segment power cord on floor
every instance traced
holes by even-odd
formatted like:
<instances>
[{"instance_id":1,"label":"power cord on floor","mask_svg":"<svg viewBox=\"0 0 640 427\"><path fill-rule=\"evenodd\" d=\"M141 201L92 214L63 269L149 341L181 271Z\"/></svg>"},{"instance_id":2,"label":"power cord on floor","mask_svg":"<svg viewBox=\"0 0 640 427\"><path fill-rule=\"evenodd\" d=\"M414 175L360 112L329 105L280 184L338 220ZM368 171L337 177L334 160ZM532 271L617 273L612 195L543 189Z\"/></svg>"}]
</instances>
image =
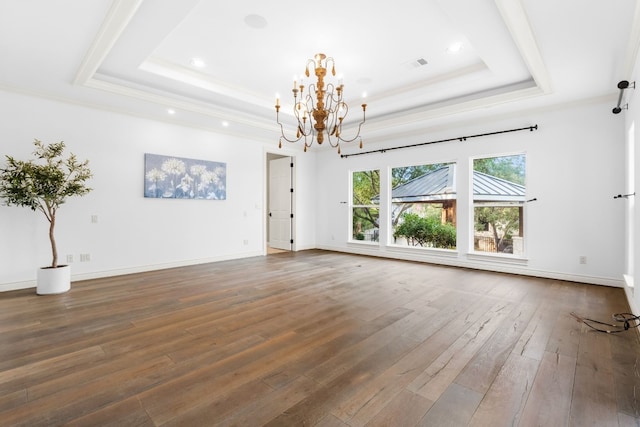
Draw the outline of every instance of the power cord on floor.
<instances>
[{"instance_id":1,"label":"power cord on floor","mask_svg":"<svg viewBox=\"0 0 640 427\"><path fill-rule=\"evenodd\" d=\"M640 316L633 315L632 313L621 313L613 314L612 317L615 322L619 322L619 324L615 324L603 322L596 320L582 317L573 312L569 313L578 321L581 322L592 329L597 331L610 334L624 332L632 328L636 328L640 326ZM600 327L603 326L607 326L613 328L611 329ZM595 326L600 325L602 326Z\"/></svg>"}]
</instances>

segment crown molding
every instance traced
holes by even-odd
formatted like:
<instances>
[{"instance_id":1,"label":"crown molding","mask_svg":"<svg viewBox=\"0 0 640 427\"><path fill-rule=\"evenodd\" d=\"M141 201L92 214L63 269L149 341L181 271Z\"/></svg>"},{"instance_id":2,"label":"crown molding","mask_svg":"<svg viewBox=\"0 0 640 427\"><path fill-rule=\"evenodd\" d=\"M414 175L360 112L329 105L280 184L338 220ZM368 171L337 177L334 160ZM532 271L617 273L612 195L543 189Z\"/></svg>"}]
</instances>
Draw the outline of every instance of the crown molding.
<instances>
[{"instance_id":1,"label":"crown molding","mask_svg":"<svg viewBox=\"0 0 640 427\"><path fill-rule=\"evenodd\" d=\"M95 73L124 31L140 6L144 0L113 0L110 8L99 30L81 64L77 72L73 84L82 85L92 78Z\"/></svg>"},{"instance_id":2,"label":"crown molding","mask_svg":"<svg viewBox=\"0 0 640 427\"><path fill-rule=\"evenodd\" d=\"M534 35L527 15L521 0L495 0L495 3L518 49L536 84L544 94L552 93L553 91L550 77L546 66L544 62Z\"/></svg>"}]
</instances>

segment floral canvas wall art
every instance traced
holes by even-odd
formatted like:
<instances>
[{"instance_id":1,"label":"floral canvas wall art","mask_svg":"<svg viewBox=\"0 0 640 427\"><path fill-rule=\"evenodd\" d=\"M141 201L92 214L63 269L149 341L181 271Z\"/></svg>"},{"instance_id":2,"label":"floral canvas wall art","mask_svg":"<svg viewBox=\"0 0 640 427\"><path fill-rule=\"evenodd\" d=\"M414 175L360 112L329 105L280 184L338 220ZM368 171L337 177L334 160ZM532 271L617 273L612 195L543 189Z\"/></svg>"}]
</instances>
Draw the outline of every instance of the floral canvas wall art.
<instances>
[{"instance_id":1,"label":"floral canvas wall art","mask_svg":"<svg viewBox=\"0 0 640 427\"><path fill-rule=\"evenodd\" d=\"M192 159L145 153L145 174L144 197L154 198L195 199L218 200L226 200L226 163Z\"/></svg>"}]
</instances>

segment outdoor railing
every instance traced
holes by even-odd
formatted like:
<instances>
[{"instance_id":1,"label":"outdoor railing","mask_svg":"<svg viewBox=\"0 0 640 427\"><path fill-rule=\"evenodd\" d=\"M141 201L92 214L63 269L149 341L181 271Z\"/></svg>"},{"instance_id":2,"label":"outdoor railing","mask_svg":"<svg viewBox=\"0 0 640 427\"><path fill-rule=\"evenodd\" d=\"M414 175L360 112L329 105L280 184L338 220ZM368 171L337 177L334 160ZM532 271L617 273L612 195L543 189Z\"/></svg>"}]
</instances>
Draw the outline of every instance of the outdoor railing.
<instances>
[{"instance_id":1,"label":"outdoor railing","mask_svg":"<svg viewBox=\"0 0 640 427\"><path fill-rule=\"evenodd\" d=\"M503 239L497 248L495 240L493 237L485 236L479 236L475 235L474 238L474 250L483 252L504 253L513 253L513 239Z\"/></svg>"}]
</instances>

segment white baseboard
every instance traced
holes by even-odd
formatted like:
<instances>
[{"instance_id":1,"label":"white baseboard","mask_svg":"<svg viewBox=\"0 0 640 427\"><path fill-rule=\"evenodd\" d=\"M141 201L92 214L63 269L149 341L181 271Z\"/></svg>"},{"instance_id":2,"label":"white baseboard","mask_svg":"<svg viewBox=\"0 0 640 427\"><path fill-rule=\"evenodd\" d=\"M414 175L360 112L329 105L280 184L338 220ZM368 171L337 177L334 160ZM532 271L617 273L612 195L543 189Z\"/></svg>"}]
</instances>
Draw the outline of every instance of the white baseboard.
<instances>
[{"instance_id":1,"label":"white baseboard","mask_svg":"<svg viewBox=\"0 0 640 427\"><path fill-rule=\"evenodd\" d=\"M73 282L87 280L131 274L140 273L151 271L202 264L259 256L265 255L263 252L246 252L239 254L234 254L222 256L191 260L185 260L173 262L156 264L115 269L86 273L74 274L72 269L71 281L73 287ZM4 292L23 289L36 288L36 280L0 284L0 292Z\"/></svg>"},{"instance_id":2,"label":"white baseboard","mask_svg":"<svg viewBox=\"0 0 640 427\"><path fill-rule=\"evenodd\" d=\"M591 276L533 269L527 268L525 263L518 260L513 261L508 259L491 259L491 262L481 262L477 256L471 256L467 259L460 259L457 254L443 253L418 254L401 251L381 251L378 246L358 245L358 247L337 247L325 246L317 248L331 251L356 254L411 261L423 262L427 263L480 270L521 275L582 283L615 287L624 287L623 279Z\"/></svg>"},{"instance_id":3,"label":"white baseboard","mask_svg":"<svg viewBox=\"0 0 640 427\"><path fill-rule=\"evenodd\" d=\"M323 246L319 247L305 247L296 249L299 250L319 249L347 253L429 263L450 266L544 278L607 286L624 288L626 293L630 308L634 314L640 313L635 306L630 288L627 284L629 279L626 275L623 279L608 278L530 269L525 267L518 263L500 262L483 263L473 258L469 260L463 260L454 255L447 253L426 255L409 253L401 251L387 253L379 250L377 246L352 248ZM124 275L194 265L266 255L264 252L255 252L245 253L198 259L131 267L79 274L72 274L72 282ZM31 288L36 286L35 280L0 284L0 292Z\"/></svg>"},{"instance_id":4,"label":"white baseboard","mask_svg":"<svg viewBox=\"0 0 640 427\"><path fill-rule=\"evenodd\" d=\"M36 287L36 283L35 279L30 281L26 281L16 282L10 283L0 284L0 292L6 292L11 291L31 288L35 288Z\"/></svg>"}]
</instances>

